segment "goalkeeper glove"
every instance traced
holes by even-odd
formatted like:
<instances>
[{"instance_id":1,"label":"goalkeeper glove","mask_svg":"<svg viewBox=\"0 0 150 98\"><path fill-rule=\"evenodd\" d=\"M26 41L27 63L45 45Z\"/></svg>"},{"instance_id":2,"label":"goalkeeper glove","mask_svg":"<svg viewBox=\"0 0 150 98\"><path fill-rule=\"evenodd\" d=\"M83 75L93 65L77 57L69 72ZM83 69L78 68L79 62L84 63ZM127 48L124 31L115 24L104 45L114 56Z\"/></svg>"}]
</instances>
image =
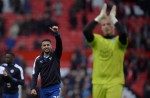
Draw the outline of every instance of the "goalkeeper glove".
<instances>
[{"instance_id":1,"label":"goalkeeper glove","mask_svg":"<svg viewBox=\"0 0 150 98\"><path fill-rule=\"evenodd\" d=\"M96 22L100 23L101 19L106 17L107 16L106 13L107 6L105 2L104 4L99 15L94 19Z\"/></svg>"},{"instance_id":2,"label":"goalkeeper glove","mask_svg":"<svg viewBox=\"0 0 150 98\"><path fill-rule=\"evenodd\" d=\"M116 6L114 5L111 10L109 15L110 19L112 22L114 24L119 21L116 19Z\"/></svg>"}]
</instances>

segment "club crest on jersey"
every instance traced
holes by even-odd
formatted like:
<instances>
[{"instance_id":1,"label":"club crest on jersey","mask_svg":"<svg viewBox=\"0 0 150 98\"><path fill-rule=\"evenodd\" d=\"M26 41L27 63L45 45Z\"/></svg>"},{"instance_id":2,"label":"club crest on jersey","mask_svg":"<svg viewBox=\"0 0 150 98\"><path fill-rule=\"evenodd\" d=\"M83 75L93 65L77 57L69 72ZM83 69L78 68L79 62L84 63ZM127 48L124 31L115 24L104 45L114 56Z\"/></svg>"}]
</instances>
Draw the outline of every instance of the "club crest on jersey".
<instances>
[{"instance_id":1,"label":"club crest on jersey","mask_svg":"<svg viewBox=\"0 0 150 98\"><path fill-rule=\"evenodd\" d=\"M40 63L43 63L43 60L41 60Z\"/></svg>"},{"instance_id":2,"label":"club crest on jersey","mask_svg":"<svg viewBox=\"0 0 150 98\"><path fill-rule=\"evenodd\" d=\"M10 70L11 73L15 73L14 72L13 68L12 70Z\"/></svg>"},{"instance_id":3,"label":"club crest on jersey","mask_svg":"<svg viewBox=\"0 0 150 98\"><path fill-rule=\"evenodd\" d=\"M50 57L49 60L52 60L52 57Z\"/></svg>"},{"instance_id":4,"label":"club crest on jersey","mask_svg":"<svg viewBox=\"0 0 150 98\"><path fill-rule=\"evenodd\" d=\"M111 39L111 42L114 42L115 40L115 38Z\"/></svg>"}]
</instances>

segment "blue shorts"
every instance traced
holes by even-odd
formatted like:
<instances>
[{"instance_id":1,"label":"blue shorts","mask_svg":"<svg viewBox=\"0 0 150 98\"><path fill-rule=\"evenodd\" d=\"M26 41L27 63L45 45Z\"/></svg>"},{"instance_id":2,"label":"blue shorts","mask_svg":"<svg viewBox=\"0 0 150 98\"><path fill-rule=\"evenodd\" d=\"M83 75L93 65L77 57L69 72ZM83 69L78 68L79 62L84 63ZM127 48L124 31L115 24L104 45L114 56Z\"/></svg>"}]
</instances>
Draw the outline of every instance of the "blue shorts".
<instances>
[{"instance_id":1,"label":"blue shorts","mask_svg":"<svg viewBox=\"0 0 150 98\"><path fill-rule=\"evenodd\" d=\"M60 84L58 84L44 88L41 88L40 91L40 98L59 98L60 90Z\"/></svg>"},{"instance_id":2,"label":"blue shorts","mask_svg":"<svg viewBox=\"0 0 150 98\"><path fill-rule=\"evenodd\" d=\"M1 98L18 98L19 94L18 93L12 94L5 93L1 96L4 96Z\"/></svg>"}]
</instances>

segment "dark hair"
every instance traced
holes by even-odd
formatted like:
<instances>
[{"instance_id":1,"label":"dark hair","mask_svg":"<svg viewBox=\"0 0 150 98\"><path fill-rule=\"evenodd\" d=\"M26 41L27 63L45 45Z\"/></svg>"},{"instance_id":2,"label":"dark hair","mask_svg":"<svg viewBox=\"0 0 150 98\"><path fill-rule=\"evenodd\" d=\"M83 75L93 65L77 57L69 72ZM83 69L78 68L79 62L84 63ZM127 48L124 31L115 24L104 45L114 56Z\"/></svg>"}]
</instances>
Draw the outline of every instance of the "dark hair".
<instances>
[{"instance_id":1,"label":"dark hair","mask_svg":"<svg viewBox=\"0 0 150 98\"><path fill-rule=\"evenodd\" d=\"M15 58L15 54L11 52L7 52L6 54L10 54L13 58Z\"/></svg>"},{"instance_id":2,"label":"dark hair","mask_svg":"<svg viewBox=\"0 0 150 98\"><path fill-rule=\"evenodd\" d=\"M43 39L42 42L47 41L51 43L51 40L47 39Z\"/></svg>"}]
</instances>

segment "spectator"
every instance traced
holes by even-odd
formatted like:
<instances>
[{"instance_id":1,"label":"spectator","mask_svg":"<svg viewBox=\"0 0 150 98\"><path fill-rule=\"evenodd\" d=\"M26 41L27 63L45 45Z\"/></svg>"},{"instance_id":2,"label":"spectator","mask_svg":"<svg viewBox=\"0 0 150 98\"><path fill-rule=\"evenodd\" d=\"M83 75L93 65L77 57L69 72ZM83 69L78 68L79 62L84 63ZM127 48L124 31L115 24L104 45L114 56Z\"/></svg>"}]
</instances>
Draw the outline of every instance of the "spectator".
<instances>
[{"instance_id":1,"label":"spectator","mask_svg":"<svg viewBox=\"0 0 150 98\"><path fill-rule=\"evenodd\" d=\"M91 79L90 75L87 75L84 79L83 87L82 92L82 98L91 98L91 85L92 85L90 81L91 81Z\"/></svg>"},{"instance_id":2,"label":"spectator","mask_svg":"<svg viewBox=\"0 0 150 98\"><path fill-rule=\"evenodd\" d=\"M6 46L8 50L9 51L13 50L13 49L15 45L16 40L13 38L9 37L7 38L5 44L6 42Z\"/></svg>"},{"instance_id":3,"label":"spectator","mask_svg":"<svg viewBox=\"0 0 150 98\"><path fill-rule=\"evenodd\" d=\"M61 16L62 12L62 8L63 6L61 1L59 0L57 0L54 4L54 8L55 16Z\"/></svg>"},{"instance_id":4,"label":"spectator","mask_svg":"<svg viewBox=\"0 0 150 98\"><path fill-rule=\"evenodd\" d=\"M76 11L74 12L79 12L80 11L82 7L82 2L84 1L78 0L74 0L74 3L71 9L74 9Z\"/></svg>"},{"instance_id":5,"label":"spectator","mask_svg":"<svg viewBox=\"0 0 150 98\"><path fill-rule=\"evenodd\" d=\"M16 39L18 36L20 30L19 25L15 22L13 22L10 27L9 34L10 37L14 39Z\"/></svg>"},{"instance_id":6,"label":"spectator","mask_svg":"<svg viewBox=\"0 0 150 98\"><path fill-rule=\"evenodd\" d=\"M150 98L150 92L149 94L150 90L150 80L148 80L145 85L144 88L144 98Z\"/></svg>"},{"instance_id":7,"label":"spectator","mask_svg":"<svg viewBox=\"0 0 150 98\"><path fill-rule=\"evenodd\" d=\"M52 14L52 9L48 8L50 7L45 7L45 9L44 13L49 15L50 17Z\"/></svg>"},{"instance_id":8,"label":"spectator","mask_svg":"<svg viewBox=\"0 0 150 98\"><path fill-rule=\"evenodd\" d=\"M142 54L140 55L142 56L138 57L137 62L137 64L139 72L143 72L147 69L148 61L148 57L147 59L146 55Z\"/></svg>"},{"instance_id":9,"label":"spectator","mask_svg":"<svg viewBox=\"0 0 150 98\"><path fill-rule=\"evenodd\" d=\"M52 4L51 1L52 0L45 0L45 6L50 8Z\"/></svg>"},{"instance_id":10,"label":"spectator","mask_svg":"<svg viewBox=\"0 0 150 98\"><path fill-rule=\"evenodd\" d=\"M32 6L29 0L24 0L23 5L22 3L22 8L23 14L31 14L31 8Z\"/></svg>"},{"instance_id":11,"label":"spectator","mask_svg":"<svg viewBox=\"0 0 150 98\"><path fill-rule=\"evenodd\" d=\"M14 13L19 14L21 14L22 13L21 2L20 0L10 0L11 3L10 3L14 12Z\"/></svg>"},{"instance_id":12,"label":"spectator","mask_svg":"<svg viewBox=\"0 0 150 98\"><path fill-rule=\"evenodd\" d=\"M44 31L44 32L48 33L49 31L49 27L56 25L58 25L57 21L53 20L52 19L49 15L50 14L45 14L44 17L43 21L44 25L44 29L43 27Z\"/></svg>"},{"instance_id":13,"label":"spectator","mask_svg":"<svg viewBox=\"0 0 150 98\"><path fill-rule=\"evenodd\" d=\"M34 41L34 50L38 50L41 49L41 41L42 40L38 39Z\"/></svg>"},{"instance_id":14,"label":"spectator","mask_svg":"<svg viewBox=\"0 0 150 98\"><path fill-rule=\"evenodd\" d=\"M146 39L145 48L146 51L150 51L150 39Z\"/></svg>"},{"instance_id":15,"label":"spectator","mask_svg":"<svg viewBox=\"0 0 150 98\"><path fill-rule=\"evenodd\" d=\"M118 8L117 13L118 13L116 17L120 20L123 20L125 17L125 10L123 5L120 1L120 3L118 3ZM118 0L116 0L116 1L117 1ZM127 22L127 21L126 20L126 22Z\"/></svg>"},{"instance_id":16,"label":"spectator","mask_svg":"<svg viewBox=\"0 0 150 98\"><path fill-rule=\"evenodd\" d=\"M22 42L22 41L18 43L18 50L27 50L25 43L26 42Z\"/></svg>"},{"instance_id":17,"label":"spectator","mask_svg":"<svg viewBox=\"0 0 150 98\"><path fill-rule=\"evenodd\" d=\"M0 14L3 13L3 9L4 3L3 5L3 0L0 0Z\"/></svg>"},{"instance_id":18,"label":"spectator","mask_svg":"<svg viewBox=\"0 0 150 98\"><path fill-rule=\"evenodd\" d=\"M141 48L145 45L143 44L144 40L142 38L141 32L140 31L138 27L136 27L136 31L132 33L134 33L133 37L134 35L133 40L134 38L135 48L139 49L143 49Z\"/></svg>"},{"instance_id":19,"label":"spectator","mask_svg":"<svg viewBox=\"0 0 150 98\"><path fill-rule=\"evenodd\" d=\"M42 20L44 20L42 15L39 15L37 20L36 23L37 21L36 26L36 30L38 31L36 31L38 36L42 35L44 31L44 21ZM45 28L46 28L46 27L45 26Z\"/></svg>"},{"instance_id":20,"label":"spectator","mask_svg":"<svg viewBox=\"0 0 150 98\"><path fill-rule=\"evenodd\" d=\"M81 50L77 49L75 49L72 55L71 60L71 70L75 70L80 69L81 65L80 67L81 64L82 58Z\"/></svg>"},{"instance_id":21,"label":"spectator","mask_svg":"<svg viewBox=\"0 0 150 98\"><path fill-rule=\"evenodd\" d=\"M86 11L84 11L83 10L81 19L82 21L82 27L84 28L88 22L87 15Z\"/></svg>"},{"instance_id":22,"label":"spectator","mask_svg":"<svg viewBox=\"0 0 150 98\"><path fill-rule=\"evenodd\" d=\"M52 10L51 12L52 8L52 4L51 0L45 0L45 14L49 14L51 17L52 14Z\"/></svg>"},{"instance_id":23,"label":"spectator","mask_svg":"<svg viewBox=\"0 0 150 98\"><path fill-rule=\"evenodd\" d=\"M32 33L36 31L36 20L31 16L33 15L26 15L25 19L22 25L23 28L21 29L23 29L21 33L23 34L21 35L25 35L28 36L32 34Z\"/></svg>"},{"instance_id":24,"label":"spectator","mask_svg":"<svg viewBox=\"0 0 150 98\"><path fill-rule=\"evenodd\" d=\"M76 14L72 8L69 13L69 21L71 28L71 29L75 30L77 28L78 22Z\"/></svg>"},{"instance_id":25,"label":"spectator","mask_svg":"<svg viewBox=\"0 0 150 98\"><path fill-rule=\"evenodd\" d=\"M81 64L80 65L81 69L85 71L86 72L87 72L88 66L88 61L85 51L82 51L81 49Z\"/></svg>"},{"instance_id":26,"label":"spectator","mask_svg":"<svg viewBox=\"0 0 150 98\"><path fill-rule=\"evenodd\" d=\"M87 7L88 9L86 0L82 0L80 1L81 3L81 9L82 7L83 11L87 11L86 10Z\"/></svg>"},{"instance_id":27,"label":"spectator","mask_svg":"<svg viewBox=\"0 0 150 98\"><path fill-rule=\"evenodd\" d=\"M0 39L4 38L5 34L4 36L5 30L5 18L4 20L2 13L0 16Z\"/></svg>"},{"instance_id":28,"label":"spectator","mask_svg":"<svg viewBox=\"0 0 150 98\"><path fill-rule=\"evenodd\" d=\"M137 0L137 4L144 10L145 16L150 16L150 5L149 7L150 1L148 0Z\"/></svg>"},{"instance_id":29,"label":"spectator","mask_svg":"<svg viewBox=\"0 0 150 98\"><path fill-rule=\"evenodd\" d=\"M14 60L16 63L17 64L21 66L24 71L26 70L27 65L25 61L24 60L23 56L20 55L16 56L16 58Z\"/></svg>"},{"instance_id":30,"label":"spectator","mask_svg":"<svg viewBox=\"0 0 150 98\"><path fill-rule=\"evenodd\" d=\"M90 12L93 12L93 0L87 0L87 7Z\"/></svg>"}]
</instances>

